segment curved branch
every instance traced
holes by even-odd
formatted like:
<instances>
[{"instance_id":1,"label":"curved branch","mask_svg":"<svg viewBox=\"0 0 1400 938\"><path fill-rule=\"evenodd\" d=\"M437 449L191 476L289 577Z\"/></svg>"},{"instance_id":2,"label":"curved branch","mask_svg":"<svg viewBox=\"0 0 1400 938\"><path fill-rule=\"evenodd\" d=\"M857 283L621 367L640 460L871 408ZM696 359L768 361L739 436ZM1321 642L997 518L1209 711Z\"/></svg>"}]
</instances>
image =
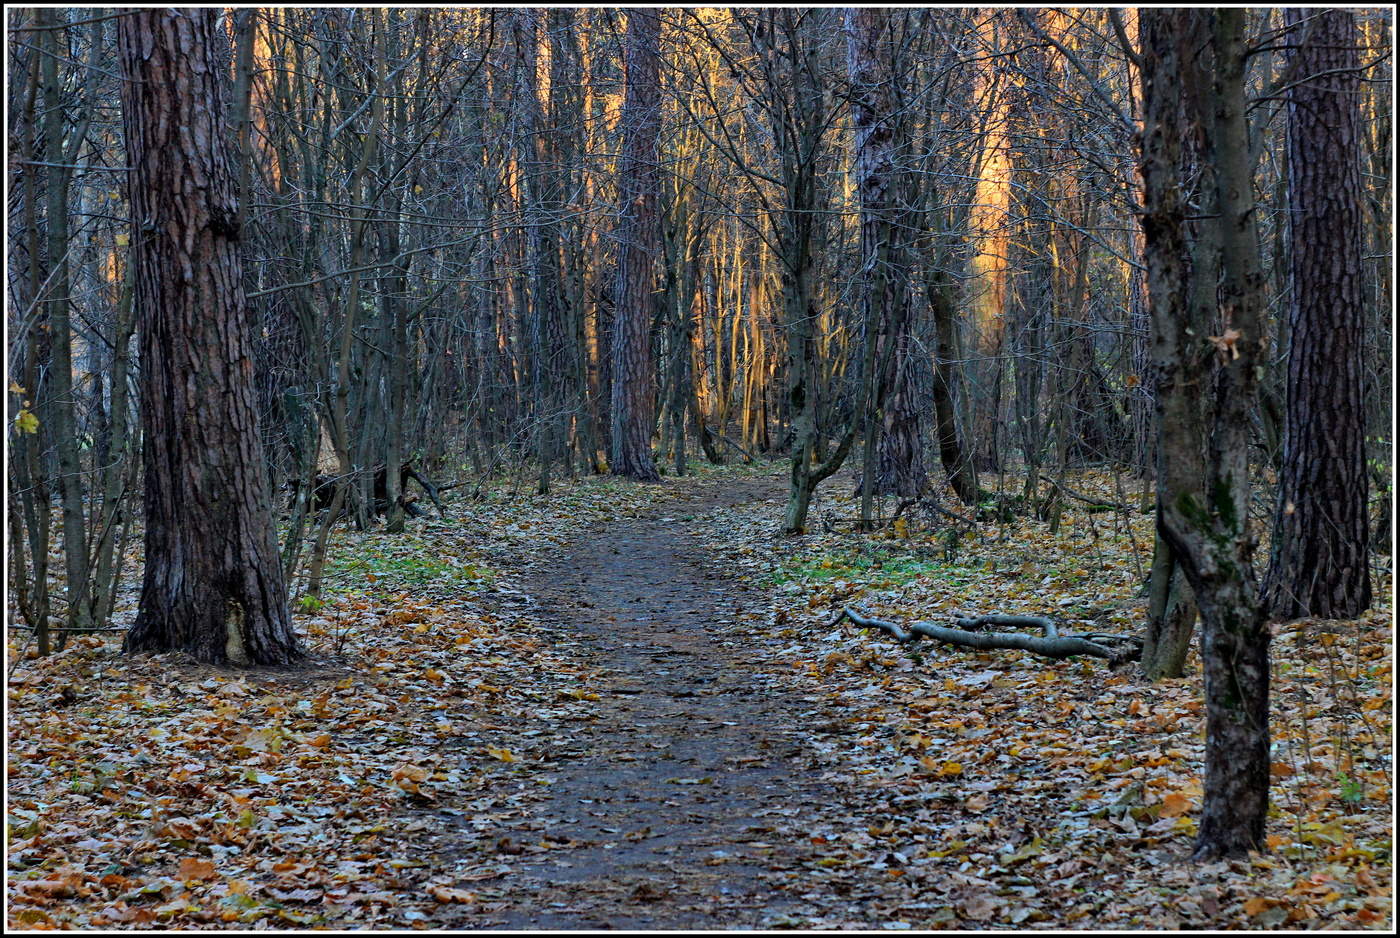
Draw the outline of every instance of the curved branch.
<instances>
[{"instance_id":1,"label":"curved branch","mask_svg":"<svg viewBox=\"0 0 1400 938\"><path fill-rule=\"evenodd\" d=\"M848 619L859 626L881 629L902 644L912 644L925 636L946 644L983 650L1000 649L1019 649L1044 657L1058 660L1078 655L1087 655L1106 659L1112 667L1140 658L1142 646L1139 640L1126 636L1096 634L1091 637L1069 634L1061 635L1054 620L1047 616L995 614L955 619L956 627L937 626L926 622L914 622L905 627L866 615L854 607L845 607L832 625ZM1041 635L983 630L989 625L1040 629ZM1109 648L1106 642L1124 643L1127 647L1122 649Z\"/></svg>"}]
</instances>

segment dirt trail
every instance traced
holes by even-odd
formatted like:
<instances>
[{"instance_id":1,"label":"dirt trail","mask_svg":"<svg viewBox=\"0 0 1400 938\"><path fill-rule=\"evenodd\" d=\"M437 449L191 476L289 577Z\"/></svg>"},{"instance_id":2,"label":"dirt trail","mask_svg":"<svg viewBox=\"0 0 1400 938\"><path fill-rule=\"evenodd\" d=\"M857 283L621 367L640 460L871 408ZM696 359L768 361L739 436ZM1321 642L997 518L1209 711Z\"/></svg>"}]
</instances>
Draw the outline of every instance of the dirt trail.
<instances>
[{"instance_id":1,"label":"dirt trail","mask_svg":"<svg viewBox=\"0 0 1400 938\"><path fill-rule=\"evenodd\" d=\"M511 928L712 928L758 926L764 917L797 908L773 884L770 869L789 868L804 857L804 845L772 832L780 811L808 816L838 802L838 794L817 781L796 715L813 704L765 685L746 656L745 644L722 627L739 610L758 608L766 597L705 566L704 553L687 533L689 518L778 492L773 480L701 489L693 499L667 503L652 517L612 524L565 544L549 563L531 571L526 586L536 600L538 617L572 639L588 665L602 669L598 720L581 727L536 818L548 821L549 836L588 844L530 859L511 875L515 902L500 915Z\"/></svg>"}]
</instances>

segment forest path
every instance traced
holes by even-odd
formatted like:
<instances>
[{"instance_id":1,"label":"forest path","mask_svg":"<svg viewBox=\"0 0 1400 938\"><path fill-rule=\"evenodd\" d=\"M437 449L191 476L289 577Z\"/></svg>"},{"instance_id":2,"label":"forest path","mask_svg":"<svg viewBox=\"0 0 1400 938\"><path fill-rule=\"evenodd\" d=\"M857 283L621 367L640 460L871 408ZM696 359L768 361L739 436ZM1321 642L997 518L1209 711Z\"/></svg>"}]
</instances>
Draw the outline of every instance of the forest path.
<instances>
[{"instance_id":1,"label":"forest path","mask_svg":"<svg viewBox=\"0 0 1400 938\"><path fill-rule=\"evenodd\" d=\"M663 503L650 517L609 524L565 543L551 558L526 572L525 583L542 623L557 627L586 665L602 671L596 720L579 728L571 752L563 753L550 797L531 812L550 840L580 842L574 849L552 851L515 866L507 892L515 898L493 917L512 928L701 928L752 927L798 906L775 890L770 870L790 869L805 858L811 847L774 833L775 822L795 816L817 820L844 800L817 780L796 714L811 707L794 693L771 687L759 673L741 638L725 630L724 622L767 603L766 595L709 567L687 524L706 512L781 494L781 479L766 479L698 488L693 498Z\"/></svg>"}]
</instances>

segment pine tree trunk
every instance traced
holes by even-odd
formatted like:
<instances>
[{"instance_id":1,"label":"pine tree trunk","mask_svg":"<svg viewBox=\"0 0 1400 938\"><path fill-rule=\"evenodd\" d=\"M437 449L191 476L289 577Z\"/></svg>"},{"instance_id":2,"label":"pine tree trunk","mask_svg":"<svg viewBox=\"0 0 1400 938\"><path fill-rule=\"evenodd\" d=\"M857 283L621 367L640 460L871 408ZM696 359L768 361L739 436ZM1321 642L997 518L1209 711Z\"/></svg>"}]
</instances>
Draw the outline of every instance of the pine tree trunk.
<instances>
[{"instance_id":1,"label":"pine tree trunk","mask_svg":"<svg viewBox=\"0 0 1400 938\"><path fill-rule=\"evenodd\" d=\"M1267 606L1274 617L1289 619L1307 616L1352 619L1371 605L1363 376L1365 296L1362 274L1364 238L1360 138L1358 37L1353 13L1344 9L1311 10L1287 9L1286 21L1293 30L1301 84L1292 90L1289 105L1288 143L1290 244L1289 345L1285 430L1271 564L1266 581Z\"/></svg>"},{"instance_id":2,"label":"pine tree trunk","mask_svg":"<svg viewBox=\"0 0 1400 938\"><path fill-rule=\"evenodd\" d=\"M218 40L217 10L209 9L139 9L121 18L119 30L124 123L128 149L137 307L140 325L141 399L144 428L146 563L138 616L124 643L127 652L182 650L207 663L287 664L303 654L292 628L277 546L256 411L251 316L242 288L234 181L227 157L215 45Z\"/></svg>"},{"instance_id":3,"label":"pine tree trunk","mask_svg":"<svg viewBox=\"0 0 1400 938\"><path fill-rule=\"evenodd\" d=\"M623 141L618 178L620 204L617 234L618 265L612 335L612 414L611 471L639 481L660 481L650 447L654 420L654 380L649 330L655 304L653 289L653 260L659 250L659 220L657 206L659 191L658 138L660 119L659 50L660 20L657 11L634 8L628 11L626 74L626 95L622 111Z\"/></svg>"}]
</instances>

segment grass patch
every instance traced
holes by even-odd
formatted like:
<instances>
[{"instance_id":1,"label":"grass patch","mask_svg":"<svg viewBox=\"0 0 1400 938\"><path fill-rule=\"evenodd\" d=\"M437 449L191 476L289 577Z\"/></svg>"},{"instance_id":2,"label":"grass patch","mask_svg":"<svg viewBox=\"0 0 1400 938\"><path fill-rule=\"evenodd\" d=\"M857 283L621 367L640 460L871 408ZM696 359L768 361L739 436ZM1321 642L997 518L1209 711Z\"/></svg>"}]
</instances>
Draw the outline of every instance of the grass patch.
<instances>
[{"instance_id":1,"label":"grass patch","mask_svg":"<svg viewBox=\"0 0 1400 938\"><path fill-rule=\"evenodd\" d=\"M795 581L819 583L835 580L850 580L882 585L902 585L919 577L936 575L953 582L961 582L961 566L905 552L874 549L866 550L839 551L819 556L788 558L770 577L772 585L781 585Z\"/></svg>"},{"instance_id":2,"label":"grass patch","mask_svg":"<svg viewBox=\"0 0 1400 938\"><path fill-rule=\"evenodd\" d=\"M327 560L326 577L348 585L361 582L388 589L405 589L432 586L442 586L460 589L478 589L494 581L496 573L474 562L415 553L388 553L370 549L361 551L352 557L335 557Z\"/></svg>"}]
</instances>

